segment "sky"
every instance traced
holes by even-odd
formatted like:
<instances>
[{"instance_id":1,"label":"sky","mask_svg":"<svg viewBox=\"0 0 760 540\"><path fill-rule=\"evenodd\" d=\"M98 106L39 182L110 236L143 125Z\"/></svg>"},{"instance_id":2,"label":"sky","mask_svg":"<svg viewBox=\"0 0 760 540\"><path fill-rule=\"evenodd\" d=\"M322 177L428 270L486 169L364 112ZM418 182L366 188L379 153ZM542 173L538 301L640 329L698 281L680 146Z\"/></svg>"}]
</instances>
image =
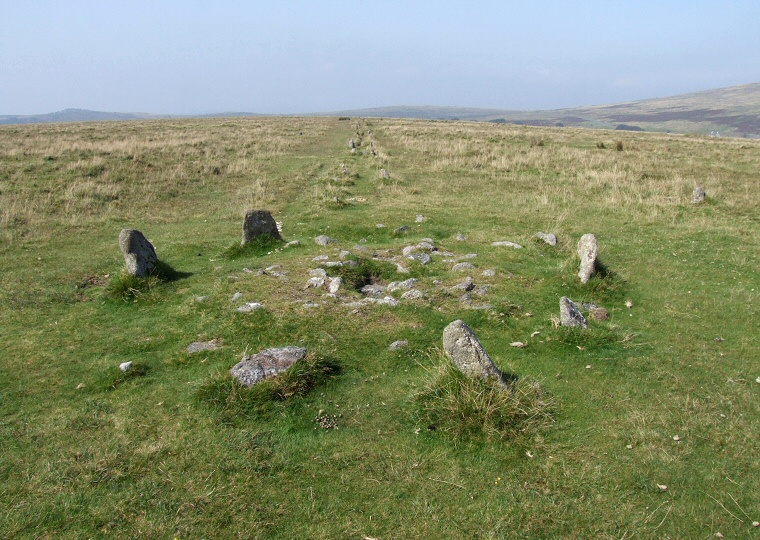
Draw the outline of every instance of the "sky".
<instances>
[{"instance_id":1,"label":"sky","mask_svg":"<svg viewBox=\"0 0 760 540\"><path fill-rule=\"evenodd\" d=\"M517 1L477 0L334 1L330 0L166 1L0 0L0 114L38 114L73 108L113 112L140 112L160 114L197 114L227 112L296 114L403 105L459 106L504 109L551 109L632 101L760 81L760 2L756 0Z\"/></svg>"}]
</instances>

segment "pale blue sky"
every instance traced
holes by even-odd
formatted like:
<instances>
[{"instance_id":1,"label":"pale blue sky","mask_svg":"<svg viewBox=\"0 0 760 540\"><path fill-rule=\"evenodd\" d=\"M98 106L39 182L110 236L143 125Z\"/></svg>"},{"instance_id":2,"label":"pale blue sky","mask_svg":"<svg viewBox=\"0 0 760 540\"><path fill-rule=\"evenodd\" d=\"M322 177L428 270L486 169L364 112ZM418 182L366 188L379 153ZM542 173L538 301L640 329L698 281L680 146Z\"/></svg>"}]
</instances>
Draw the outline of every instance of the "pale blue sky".
<instances>
[{"instance_id":1,"label":"pale blue sky","mask_svg":"<svg viewBox=\"0 0 760 540\"><path fill-rule=\"evenodd\" d=\"M361 1L252 1L77 1L0 0L0 114L37 114L71 107L107 111L188 114L233 111L289 114L392 105L431 105L523 109L544 109L629 101L760 81L760 1L540 1Z\"/></svg>"}]
</instances>

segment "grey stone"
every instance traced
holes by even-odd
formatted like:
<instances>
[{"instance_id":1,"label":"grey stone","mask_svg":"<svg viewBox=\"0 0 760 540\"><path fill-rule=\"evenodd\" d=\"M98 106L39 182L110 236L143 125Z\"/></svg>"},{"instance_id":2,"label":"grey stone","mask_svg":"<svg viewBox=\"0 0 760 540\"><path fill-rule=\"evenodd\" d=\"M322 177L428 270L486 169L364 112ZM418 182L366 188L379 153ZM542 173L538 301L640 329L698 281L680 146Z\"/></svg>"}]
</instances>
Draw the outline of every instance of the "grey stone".
<instances>
[{"instance_id":1,"label":"grey stone","mask_svg":"<svg viewBox=\"0 0 760 540\"><path fill-rule=\"evenodd\" d=\"M388 285L386 289L388 292L392 292L398 289L411 289L415 287L419 280L415 278L411 278L404 281L396 281L392 282Z\"/></svg>"},{"instance_id":2,"label":"grey stone","mask_svg":"<svg viewBox=\"0 0 760 540\"><path fill-rule=\"evenodd\" d=\"M452 268L452 271L466 271L474 269L475 267L472 263L466 262L456 263Z\"/></svg>"},{"instance_id":3,"label":"grey stone","mask_svg":"<svg viewBox=\"0 0 760 540\"><path fill-rule=\"evenodd\" d=\"M560 318L562 326L571 327L587 328L588 324L586 318L584 317L575 303L567 297L563 296L560 300Z\"/></svg>"},{"instance_id":4,"label":"grey stone","mask_svg":"<svg viewBox=\"0 0 760 540\"><path fill-rule=\"evenodd\" d=\"M379 173L379 176L384 179L390 179L390 175L386 169L381 169Z\"/></svg>"},{"instance_id":5,"label":"grey stone","mask_svg":"<svg viewBox=\"0 0 760 540\"><path fill-rule=\"evenodd\" d=\"M385 228L386 226L385 224L379 223L377 225L376 223L376 228Z\"/></svg>"},{"instance_id":6,"label":"grey stone","mask_svg":"<svg viewBox=\"0 0 760 540\"><path fill-rule=\"evenodd\" d=\"M465 235L461 233L457 233L455 236L455 240L460 241L466 241L466 237Z\"/></svg>"},{"instance_id":7,"label":"grey stone","mask_svg":"<svg viewBox=\"0 0 760 540\"><path fill-rule=\"evenodd\" d=\"M386 292L386 287L380 284L369 284L361 288L361 293L368 297L380 297Z\"/></svg>"},{"instance_id":8,"label":"grey stone","mask_svg":"<svg viewBox=\"0 0 760 540\"><path fill-rule=\"evenodd\" d=\"M418 249L428 251L433 251L436 249L433 243L431 242L425 241L423 240L416 246Z\"/></svg>"},{"instance_id":9,"label":"grey stone","mask_svg":"<svg viewBox=\"0 0 760 540\"><path fill-rule=\"evenodd\" d=\"M389 349L393 351L396 351L400 349L404 348L408 346L408 341L406 340L397 340L390 344Z\"/></svg>"},{"instance_id":10,"label":"grey stone","mask_svg":"<svg viewBox=\"0 0 760 540\"><path fill-rule=\"evenodd\" d=\"M345 267L351 268L355 268L359 266L359 262L358 261L353 259L348 259L350 260L343 261L342 266Z\"/></svg>"},{"instance_id":11,"label":"grey stone","mask_svg":"<svg viewBox=\"0 0 760 540\"><path fill-rule=\"evenodd\" d=\"M429 264L432 260L431 256L426 253L417 252L412 254L408 256L409 259L414 260L418 262L423 265Z\"/></svg>"},{"instance_id":12,"label":"grey stone","mask_svg":"<svg viewBox=\"0 0 760 540\"><path fill-rule=\"evenodd\" d=\"M195 300L196 303L202 303L208 301L210 297L208 296L196 296L194 300Z\"/></svg>"},{"instance_id":13,"label":"grey stone","mask_svg":"<svg viewBox=\"0 0 760 540\"><path fill-rule=\"evenodd\" d=\"M128 371L132 368L133 364L131 361L127 361L129 362L124 362L119 365L119 369L123 372L127 372Z\"/></svg>"},{"instance_id":14,"label":"grey stone","mask_svg":"<svg viewBox=\"0 0 760 540\"><path fill-rule=\"evenodd\" d=\"M307 349L302 347L288 346L288 347L265 349L254 355L245 357L230 370L231 375L246 387L250 387L264 379L276 376L285 371L298 361L306 357Z\"/></svg>"},{"instance_id":15,"label":"grey stone","mask_svg":"<svg viewBox=\"0 0 760 540\"><path fill-rule=\"evenodd\" d=\"M475 253L469 253L464 255L460 258L468 259L477 258L479 254Z\"/></svg>"},{"instance_id":16,"label":"grey stone","mask_svg":"<svg viewBox=\"0 0 760 540\"><path fill-rule=\"evenodd\" d=\"M517 243L509 241L498 241L496 242L492 242L491 246L498 247L511 247L517 249L521 249L524 247L523 246Z\"/></svg>"},{"instance_id":17,"label":"grey stone","mask_svg":"<svg viewBox=\"0 0 760 540\"><path fill-rule=\"evenodd\" d=\"M287 242L284 246L284 248L286 248L300 246L300 241L296 240L295 240Z\"/></svg>"},{"instance_id":18,"label":"grey stone","mask_svg":"<svg viewBox=\"0 0 760 540\"><path fill-rule=\"evenodd\" d=\"M501 373L493 362L473 331L461 320L451 322L443 331L443 345L445 353L455 364L460 371L469 376L482 378L495 377L501 381Z\"/></svg>"},{"instance_id":19,"label":"grey stone","mask_svg":"<svg viewBox=\"0 0 760 540\"><path fill-rule=\"evenodd\" d=\"M325 284L326 280L325 277L313 276L308 281L305 288L313 287L314 288L322 288Z\"/></svg>"},{"instance_id":20,"label":"grey stone","mask_svg":"<svg viewBox=\"0 0 760 540\"><path fill-rule=\"evenodd\" d=\"M555 234L551 233L538 232L535 237L541 240L547 244L551 246L557 246L557 239Z\"/></svg>"},{"instance_id":21,"label":"grey stone","mask_svg":"<svg viewBox=\"0 0 760 540\"><path fill-rule=\"evenodd\" d=\"M263 308L263 305L261 303L253 302L249 302L237 308L237 312L245 313L252 312Z\"/></svg>"},{"instance_id":22,"label":"grey stone","mask_svg":"<svg viewBox=\"0 0 760 540\"><path fill-rule=\"evenodd\" d=\"M596 307L595 309L591 310L590 314L591 318L595 319L600 321L609 319L609 312L603 307Z\"/></svg>"},{"instance_id":23,"label":"grey stone","mask_svg":"<svg viewBox=\"0 0 760 540\"><path fill-rule=\"evenodd\" d=\"M212 340L205 342L194 342L187 346L187 351L191 354L208 350L214 350L218 348L217 340Z\"/></svg>"},{"instance_id":24,"label":"grey stone","mask_svg":"<svg viewBox=\"0 0 760 540\"><path fill-rule=\"evenodd\" d=\"M426 219L424 215L420 214L419 214L417 215L416 216L416 221L417 223L421 223L425 221Z\"/></svg>"},{"instance_id":25,"label":"grey stone","mask_svg":"<svg viewBox=\"0 0 760 540\"><path fill-rule=\"evenodd\" d=\"M325 270L321 268L316 268L318 269L313 269L309 270L309 275L315 277L323 277L323 278L327 276L327 274Z\"/></svg>"},{"instance_id":26,"label":"grey stone","mask_svg":"<svg viewBox=\"0 0 760 540\"><path fill-rule=\"evenodd\" d=\"M396 307L400 304L399 300L389 296L385 296L384 298L378 299L376 301L377 304L382 305L387 305L392 307Z\"/></svg>"},{"instance_id":27,"label":"grey stone","mask_svg":"<svg viewBox=\"0 0 760 540\"><path fill-rule=\"evenodd\" d=\"M394 234L401 234L410 231L411 229L412 228L407 225L402 225L394 230Z\"/></svg>"},{"instance_id":28,"label":"grey stone","mask_svg":"<svg viewBox=\"0 0 760 540\"><path fill-rule=\"evenodd\" d=\"M419 250L418 246L407 246L403 248L402 253L403 257L407 257Z\"/></svg>"},{"instance_id":29,"label":"grey stone","mask_svg":"<svg viewBox=\"0 0 760 540\"><path fill-rule=\"evenodd\" d=\"M325 235L319 235L321 236L317 236L314 240L317 245L324 246L335 243L335 239Z\"/></svg>"},{"instance_id":30,"label":"grey stone","mask_svg":"<svg viewBox=\"0 0 760 540\"><path fill-rule=\"evenodd\" d=\"M329 268L343 267L344 263L340 261L326 261L322 263L322 266Z\"/></svg>"},{"instance_id":31,"label":"grey stone","mask_svg":"<svg viewBox=\"0 0 760 540\"><path fill-rule=\"evenodd\" d=\"M343 279L340 277L336 277L332 279L331 280L328 287L328 289L329 293L333 294L337 294L339 291L343 283Z\"/></svg>"},{"instance_id":32,"label":"grey stone","mask_svg":"<svg viewBox=\"0 0 760 540\"><path fill-rule=\"evenodd\" d=\"M235 293L234 293L231 299L232 302L235 302L243 298L244 296L245 295L241 292L237 292Z\"/></svg>"},{"instance_id":33,"label":"grey stone","mask_svg":"<svg viewBox=\"0 0 760 540\"><path fill-rule=\"evenodd\" d=\"M401 299L406 300L418 300L424 298L424 294L420 290L414 289L406 292L402 294Z\"/></svg>"},{"instance_id":34,"label":"grey stone","mask_svg":"<svg viewBox=\"0 0 760 540\"><path fill-rule=\"evenodd\" d=\"M399 273L407 274L410 273L409 269L398 263L396 263L396 272Z\"/></svg>"},{"instance_id":35,"label":"grey stone","mask_svg":"<svg viewBox=\"0 0 760 540\"><path fill-rule=\"evenodd\" d=\"M692 196L691 202L694 204L700 204L704 202L706 198L706 193L704 189L700 186L696 186L693 191Z\"/></svg>"},{"instance_id":36,"label":"grey stone","mask_svg":"<svg viewBox=\"0 0 760 540\"><path fill-rule=\"evenodd\" d=\"M598 243L596 237L592 234L584 234L578 242L577 251L580 261L580 267L578 275L582 283L587 283L595 271L598 257Z\"/></svg>"},{"instance_id":37,"label":"grey stone","mask_svg":"<svg viewBox=\"0 0 760 540\"><path fill-rule=\"evenodd\" d=\"M131 229L124 229L120 232L119 239L119 244L125 260L126 267L129 273L137 277L146 277L150 271L156 264L158 260L154 247L139 230Z\"/></svg>"},{"instance_id":38,"label":"grey stone","mask_svg":"<svg viewBox=\"0 0 760 540\"><path fill-rule=\"evenodd\" d=\"M475 287L475 284L470 276L465 281L454 286L455 290L456 289L462 290L466 292L472 291Z\"/></svg>"},{"instance_id":39,"label":"grey stone","mask_svg":"<svg viewBox=\"0 0 760 540\"><path fill-rule=\"evenodd\" d=\"M488 269L484 271L483 270L482 275L488 277L492 277L496 275L496 271L493 269Z\"/></svg>"},{"instance_id":40,"label":"grey stone","mask_svg":"<svg viewBox=\"0 0 760 540\"><path fill-rule=\"evenodd\" d=\"M312 261L316 262L329 260L329 256L327 255L318 255L313 258Z\"/></svg>"},{"instance_id":41,"label":"grey stone","mask_svg":"<svg viewBox=\"0 0 760 540\"><path fill-rule=\"evenodd\" d=\"M246 245L260 236L265 235L277 240L282 239L278 230L276 222L269 211L265 210L251 210L246 213L243 223L243 230L242 245Z\"/></svg>"},{"instance_id":42,"label":"grey stone","mask_svg":"<svg viewBox=\"0 0 760 540\"><path fill-rule=\"evenodd\" d=\"M351 252L346 250L342 250L341 252L340 250L339 257L341 259L345 259L350 256L351 256Z\"/></svg>"}]
</instances>

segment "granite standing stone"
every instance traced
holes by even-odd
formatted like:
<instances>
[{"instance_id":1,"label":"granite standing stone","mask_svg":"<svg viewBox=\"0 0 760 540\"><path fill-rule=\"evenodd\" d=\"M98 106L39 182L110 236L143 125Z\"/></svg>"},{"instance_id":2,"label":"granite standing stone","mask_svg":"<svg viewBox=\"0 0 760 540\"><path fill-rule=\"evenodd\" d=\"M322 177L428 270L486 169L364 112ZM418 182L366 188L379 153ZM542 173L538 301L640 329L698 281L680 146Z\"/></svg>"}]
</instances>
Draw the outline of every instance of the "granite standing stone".
<instances>
[{"instance_id":1,"label":"granite standing stone","mask_svg":"<svg viewBox=\"0 0 760 540\"><path fill-rule=\"evenodd\" d=\"M120 233L119 238L119 242L125 261L128 272L134 276L139 277L147 277L148 273L154 267L158 260L154 247L139 230L129 229L123 229Z\"/></svg>"},{"instance_id":2,"label":"granite standing stone","mask_svg":"<svg viewBox=\"0 0 760 540\"><path fill-rule=\"evenodd\" d=\"M575 303L567 297L563 296L560 300L560 317L562 326L573 327L587 328L588 324L586 318L584 317Z\"/></svg>"},{"instance_id":3,"label":"granite standing stone","mask_svg":"<svg viewBox=\"0 0 760 540\"><path fill-rule=\"evenodd\" d=\"M266 235L276 240L282 240L275 221L270 212L266 210L251 210L246 213L243 224L243 230L242 245L246 245L254 240L259 236Z\"/></svg>"},{"instance_id":4,"label":"granite standing stone","mask_svg":"<svg viewBox=\"0 0 760 540\"><path fill-rule=\"evenodd\" d=\"M502 375L489 356L473 331L461 320L455 320L444 329L443 336L443 344L445 353L455 364L460 371L469 376L482 378L495 377L502 381Z\"/></svg>"},{"instance_id":5,"label":"granite standing stone","mask_svg":"<svg viewBox=\"0 0 760 540\"><path fill-rule=\"evenodd\" d=\"M598 257L598 243L596 237L592 234L584 234L578 242L577 251L580 261L580 268L578 274L582 283L587 283L595 271Z\"/></svg>"},{"instance_id":6,"label":"granite standing stone","mask_svg":"<svg viewBox=\"0 0 760 540\"><path fill-rule=\"evenodd\" d=\"M704 202L706 197L706 193L704 189L700 186L696 186L693 191L691 200L692 204L700 204Z\"/></svg>"}]
</instances>

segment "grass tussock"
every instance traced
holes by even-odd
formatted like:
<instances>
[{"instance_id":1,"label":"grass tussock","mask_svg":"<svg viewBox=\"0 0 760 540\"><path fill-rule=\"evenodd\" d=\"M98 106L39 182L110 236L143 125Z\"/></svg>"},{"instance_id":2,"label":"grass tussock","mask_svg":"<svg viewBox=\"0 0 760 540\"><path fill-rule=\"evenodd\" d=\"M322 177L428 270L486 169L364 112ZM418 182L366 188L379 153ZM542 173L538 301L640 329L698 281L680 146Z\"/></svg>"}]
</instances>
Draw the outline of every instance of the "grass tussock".
<instances>
[{"instance_id":1,"label":"grass tussock","mask_svg":"<svg viewBox=\"0 0 760 540\"><path fill-rule=\"evenodd\" d=\"M510 439L542 429L552 422L552 414L555 404L538 382L527 378L511 378L505 387L497 380L472 378L462 374L450 361L442 361L434 370L431 379L415 397L419 412L419 419L433 429L442 430L459 439L486 437L488 439Z\"/></svg>"},{"instance_id":2,"label":"grass tussock","mask_svg":"<svg viewBox=\"0 0 760 540\"><path fill-rule=\"evenodd\" d=\"M341 365L333 359L310 355L291 366L288 370L276 377L268 378L249 388L242 385L239 381L228 374L216 377L201 386L197 393L198 401L221 413L225 418L259 416L265 414L278 402L282 402L297 396L304 396L314 388L325 383L341 372Z\"/></svg>"},{"instance_id":3,"label":"grass tussock","mask_svg":"<svg viewBox=\"0 0 760 540\"><path fill-rule=\"evenodd\" d=\"M137 361L132 364L131 368L126 371L122 371L118 365L112 365L100 373L94 385L94 389L101 391L107 391L114 390L127 383L136 381L147 375L150 370L150 366L143 362Z\"/></svg>"},{"instance_id":4,"label":"grass tussock","mask_svg":"<svg viewBox=\"0 0 760 540\"><path fill-rule=\"evenodd\" d=\"M341 277L348 286L356 290L360 290L363 286L394 278L396 270L395 266L389 263L371 260L366 258L356 258L357 266L345 266L347 265L328 270L336 277Z\"/></svg>"},{"instance_id":5,"label":"grass tussock","mask_svg":"<svg viewBox=\"0 0 760 540\"><path fill-rule=\"evenodd\" d=\"M274 238L268 235L264 234L255 238L253 241L243 245L242 243L236 242L226 249L224 253L224 257L230 259L234 259L246 257L259 257L281 250L285 243L283 240Z\"/></svg>"},{"instance_id":6,"label":"grass tussock","mask_svg":"<svg viewBox=\"0 0 760 540\"><path fill-rule=\"evenodd\" d=\"M156 288L163 284L179 280L190 275L189 273L178 271L166 262L159 260L150 271L148 276L144 278L134 276L125 270L115 276L110 280L105 289L105 296L110 299L126 301L139 299L145 297L156 290Z\"/></svg>"}]
</instances>

